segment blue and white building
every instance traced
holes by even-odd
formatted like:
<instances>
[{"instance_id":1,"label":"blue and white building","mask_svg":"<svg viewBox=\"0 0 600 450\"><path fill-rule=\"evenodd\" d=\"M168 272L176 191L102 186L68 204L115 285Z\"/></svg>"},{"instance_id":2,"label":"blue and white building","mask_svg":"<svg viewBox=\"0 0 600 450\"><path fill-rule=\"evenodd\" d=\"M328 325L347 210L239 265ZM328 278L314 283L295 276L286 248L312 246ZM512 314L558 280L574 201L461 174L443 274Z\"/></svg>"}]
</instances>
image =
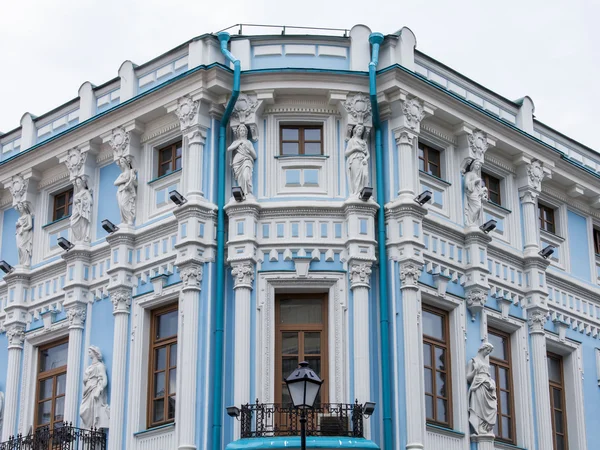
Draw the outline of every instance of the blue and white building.
<instances>
[{"instance_id":1,"label":"blue and white building","mask_svg":"<svg viewBox=\"0 0 600 450\"><path fill-rule=\"evenodd\" d=\"M297 421L283 380L303 359L324 379L319 406L310 414L308 448L491 450L595 450L600 446L600 154L536 120L532 98L509 100L418 51L415 35L407 28L385 36L358 24L349 30L237 27L229 33L201 35L144 64L124 61L116 77L97 87L85 81L74 99L40 116L25 112L19 127L0 135L0 258L6 273L0 283L0 387L3 397L1 441L26 445L70 442L73 448L122 450L219 450L299 448ZM490 433L478 434L469 424L468 366L485 341L495 346L489 358L498 418ZM431 197L426 203L414 200L427 190ZM77 436L59 431L64 421ZM376 402L374 413L364 410L365 402Z\"/></svg>"}]
</instances>

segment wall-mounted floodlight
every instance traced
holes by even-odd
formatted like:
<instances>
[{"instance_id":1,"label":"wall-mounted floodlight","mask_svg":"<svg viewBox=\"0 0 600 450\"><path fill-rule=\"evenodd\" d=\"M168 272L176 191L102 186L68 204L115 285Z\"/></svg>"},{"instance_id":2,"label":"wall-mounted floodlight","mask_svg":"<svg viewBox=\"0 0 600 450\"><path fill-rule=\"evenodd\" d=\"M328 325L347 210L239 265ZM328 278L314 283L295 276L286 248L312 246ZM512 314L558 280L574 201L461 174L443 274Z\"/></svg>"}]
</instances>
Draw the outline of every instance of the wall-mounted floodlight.
<instances>
[{"instance_id":1,"label":"wall-mounted floodlight","mask_svg":"<svg viewBox=\"0 0 600 450\"><path fill-rule=\"evenodd\" d=\"M177 190L173 190L169 193L169 197L172 202L176 204L174 205L180 206L188 201L187 200L184 196L182 196Z\"/></svg>"},{"instance_id":2,"label":"wall-mounted floodlight","mask_svg":"<svg viewBox=\"0 0 600 450\"><path fill-rule=\"evenodd\" d=\"M231 407L227 407L226 409L228 416L232 417L237 419L240 415L240 410L238 407L234 406L229 406Z\"/></svg>"},{"instance_id":3,"label":"wall-mounted floodlight","mask_svg":"<svg viewBox=\"0 0 600 450\"><path fill-rule=\"evenodd\" d=\"M70 241L63 237L59 237L57 241L58 244L63 250L68 251L74 247L74 246Z\"/></svg>"},{"instance_id":4,"label":"wall-mounted floodlight","mask_svg":"<svg viewBox=\"0 0 600 450\"><path fill-rule=\"evenodd\" d=\"M232 195L234 199L238 202L242 202L245 198L245 196L241 187L237 186L232 188Z\"/></svg>"},{"instance_id":5,"label":"wall-mounted floodlight","mask_svg":"<svg viewBox=\"0 0 600 450\"><path fill-rule=\"evenodd\" d=\"M371 187L364 187L361 191L359 195L359 198L364 201L367 201L372 197L373 193L373 188Z\"/></svg>"},{"instance_id":6,"label":"wall-mounted floodlight","mask_svg":"<svg viewBox=\"0 0 600 450\"><path fill-rule=\"evenodd\" d=\"M365 402L365 404L363 406L363 416L366 418L370 417L373 413L375 409L376 403L374 402Z\"/></svg>"},{"instance_id":7,"label":"wall-mounted floodlight","mask_svg":"<svg viewBox=\"0 0 600 450\"><path fill-rule=\"evenodd\" d=\"M418 204L422 206L426 203L431 200L432 196L432 192L429 190L425 190L425 191L415 198L415 200Z\"/></svg>"},{"instance_id":8,"label":"wall-mounted floodlight","mask_svg":"<svg viewBox=\"0 0 600 450\"><path fill-rule=\"evenodd\" d=\"M104 219L101 223L102 227L107 233L111 234L115 232L120 228L114 224L109 220L108 219Z\"/></svg>"},{"instance_id":9,"label":"wall-mounted floodlight","mask_svg":"<svg viewBox=\"0 0 600 450\"><path fill-rule=\"evenodd\" d=\"M554 252L555 251L555 247L551 245L549 245L547 246L539 252L539 255L543 257L544 259L548 259Z\"/></svg>"},{"instance_id":10,"label":"wall-mounted floodlight","mask_svg":"<svg viewBox=\"0 0 600 450\"><path fill-rule=\"evenodd\" d=\"M493 219L490 219L482 225L481 224L480 228L483 232L487 234L494 230L497 226L497 221Z\"/></svg>"},{"instance_id":11,"label":"wall-mounted floodlight","mask_svg":"<svg viewBox=\"0 0 600 450\"><path fill-rule=\"evenodd\" d=\"M13 271L13 267L4 260L1 260L0 263L0 270L7 274Z\"/></svg>"}]
</instances>

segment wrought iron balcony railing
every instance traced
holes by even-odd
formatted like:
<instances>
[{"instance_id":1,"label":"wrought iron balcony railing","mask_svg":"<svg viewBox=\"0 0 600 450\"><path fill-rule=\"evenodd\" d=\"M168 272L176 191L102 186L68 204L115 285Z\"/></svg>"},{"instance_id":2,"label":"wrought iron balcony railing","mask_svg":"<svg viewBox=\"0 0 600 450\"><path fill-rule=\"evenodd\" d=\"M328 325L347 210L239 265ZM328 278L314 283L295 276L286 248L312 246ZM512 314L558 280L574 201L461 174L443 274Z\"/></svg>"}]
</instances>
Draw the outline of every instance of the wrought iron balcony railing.
<instances>
[{"instance_id":1,"label":"wrought iron balcony railing","mask_svg":"<svg viewBox=\"0 0 600 450\"><path fill-rule=\"evenodd\" d=\"M7 441L0 443L0 450L106 450L107 446L106 433L102 430L88 430L76 428L69 424L65 423L64 425L53 429L47 428L41 428L30 434L13 436Z\"/></svg>"},{"instance_id":2,"label":"wrought iron balcony railing","mask_svg":"<svg viewBox=\"0 0 600 450\"><path fill-rule=\"evenodd\" d=\"M259 403L258 399L254 404L243 405L240 410L241 432L241 437L246 438L279 436L295 436L300 435L300 411L289 405ZM307 419L306 428L307 436L346 436L359 438L364 437L363 420L363 406L355 402L355 404L319 404L313 409L307 410Z\"/></svg>"}]
</instances>

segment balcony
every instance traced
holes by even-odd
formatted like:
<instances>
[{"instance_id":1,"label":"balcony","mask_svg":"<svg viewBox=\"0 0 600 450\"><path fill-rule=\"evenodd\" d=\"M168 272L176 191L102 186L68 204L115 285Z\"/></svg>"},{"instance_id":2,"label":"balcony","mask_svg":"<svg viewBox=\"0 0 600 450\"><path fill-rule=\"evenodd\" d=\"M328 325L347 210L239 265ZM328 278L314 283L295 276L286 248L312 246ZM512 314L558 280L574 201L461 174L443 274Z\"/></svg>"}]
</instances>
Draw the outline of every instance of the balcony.
<instances>
[{"instance_id":1,"label":"balcony","mask_svg":"<svg viewBox=\"0 0 600 450\"><path fill-rule=\"evenodd\" d=\"M107 444L106 433L102 430L86 430L73 427L69 424L64 424L63 426L52 429L46 428L37 429L34 433L26 435L19 435L11 437L7 442L0 443L0 450L97 450L106 450Z\"/></svg>"}]
</instances>

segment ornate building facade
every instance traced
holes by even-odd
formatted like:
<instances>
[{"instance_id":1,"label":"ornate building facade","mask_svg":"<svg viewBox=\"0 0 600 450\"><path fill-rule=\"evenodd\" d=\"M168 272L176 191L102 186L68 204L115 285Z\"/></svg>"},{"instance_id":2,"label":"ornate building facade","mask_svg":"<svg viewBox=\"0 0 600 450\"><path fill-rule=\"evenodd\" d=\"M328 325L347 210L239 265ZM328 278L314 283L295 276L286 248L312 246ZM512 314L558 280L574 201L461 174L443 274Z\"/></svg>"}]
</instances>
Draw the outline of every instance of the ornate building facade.
<instances>
[{"instance_id":1,"label":"ornate building facade","mask_svg":"<svg viewBox=\"0 0 600 450\"><path fill-rule=\"evenodd\" d=\"M262 34L246 26L232 37L225 33L201 35L141 66L125 60L115 78L97 87L85 81L76 98L39 117L25 112L17 129L0 135L0 267L6 273L0 283L0 394L3 448L35 448L69 442L68 448L126 450L285 448L299 446L297 413L291 406L284 379L304 360L324 379L316 407L308 416L308 448L593 450L600 440L600 155L536 120L531 98L506 99L416 50L416 36L407 28L385 36L359 24L350 30L319 30Z\"/></svg>"}]
</instances>

